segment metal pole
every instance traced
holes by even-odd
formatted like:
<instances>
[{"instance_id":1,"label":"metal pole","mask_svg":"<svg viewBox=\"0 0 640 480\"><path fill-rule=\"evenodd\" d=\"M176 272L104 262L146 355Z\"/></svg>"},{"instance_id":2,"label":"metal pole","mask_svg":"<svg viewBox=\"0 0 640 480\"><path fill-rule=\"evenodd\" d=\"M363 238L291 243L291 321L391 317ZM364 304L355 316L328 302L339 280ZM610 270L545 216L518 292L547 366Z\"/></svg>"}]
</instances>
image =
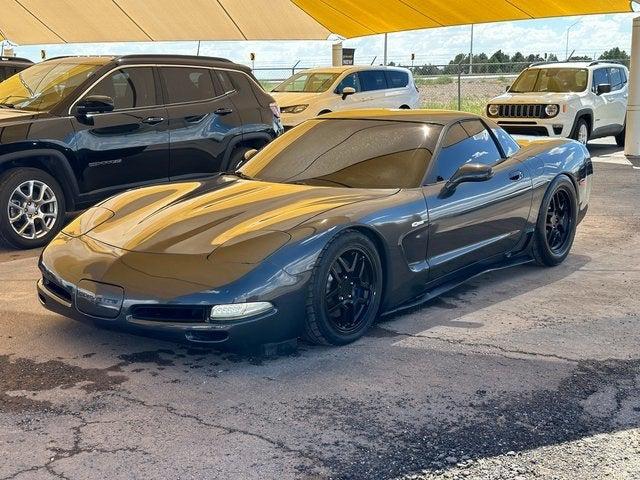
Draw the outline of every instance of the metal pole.
<instances>
[{"instance_id":1,"label":"metal pole","mask_svg":"<svg viewBox=\"0 0 640 480\"><path fill-rule=\"evenodd\" d=\"M458 111L461 111L461 69L461 64L458 64L458 83L457 87L458 91Z\"/></svg>"},{"instance_id":2,"label":"metal pole","mask_svg":"<svg viewBox=\"0 0 640 480\"><path fill-rule=\"evenodd\" d=\"M626 123L625 154L629 157L638 159L640 156L640 17L633 18L632 37L632 42L630 60L630 76L628 86L629 93L627 110Z\"/></svg>"},{"instance_id":3,"label":"metal pole","mask_svg":"<svg viewBox=\"0 0 640 480\"><path fill-rule=\"evenodd\" d=\"M201 42L199 39L197 46L197 54L195 55L199 56L200 52Z\"/></svg>"},{"instance_id":4,"label":"metal pole","mask_svg":"<svg viewBox=\"0 0 640 480\"><path fill-rule=\"evenodd\" d=\"M387 34L386 32L384 35L384 56L383 65L387 65L387 51L388 44L387 46L388 41Z\"/></svg>"},{"instance_id":5,"label":"metal pole","mask_svg":"<svg viewBox=\"0 0 640 480\"><path fill-rule=\"evenodd\" d=\"M474 26L475 25L471 24L471 34L470 45L469 66L469 74L471 75L473 72L473 48Z\"/></svg>"},{"instance_id":6,"label":"metal pole","mask_svg":"<svg viewBox=\"0 0 640 480\"><path fill-rule=\"evenodd\" d=\"M566 33L566 40L565 55L565 59L569 59L569 34L571 29L581 21L581 19L579 19L567 28Z\"/></svg>"},{"instance_id":7,"label":"metal pole","mask_svg":"<svg viewBox=\"0 0 640 480\"><path fill-rule=\"evenodd\" d=\"M298 60L293 66L291 70L292 71L292 75L296 74L295 73L295 69L300 62L302 60Z\"/></svg>"}]
</instances>

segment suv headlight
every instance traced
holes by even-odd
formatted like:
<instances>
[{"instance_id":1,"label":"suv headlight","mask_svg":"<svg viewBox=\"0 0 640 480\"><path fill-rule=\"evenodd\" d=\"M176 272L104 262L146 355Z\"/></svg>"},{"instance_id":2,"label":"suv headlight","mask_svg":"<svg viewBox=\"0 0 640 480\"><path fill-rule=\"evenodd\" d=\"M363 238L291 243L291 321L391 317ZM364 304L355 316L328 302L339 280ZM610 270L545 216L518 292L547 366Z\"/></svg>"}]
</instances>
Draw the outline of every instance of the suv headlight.
<instances>
[{"instance_id":1,"label":"suv headlight","mask_svg":"<svg viewBox=\"0 0 640 480\"><path fill-rule=\"evenodd\" d=\"M495 117L499 115L499 106L494 104L489 104L487 110L489 116Z\"/></svg>"},{"instance_id":2,"label":"suv headlight","mask_svg":"<svg viewBox=\"0 0 640 480\"><path fill-rule=\"evenodd\" d=\"M559 112L559 105L555 104L550 104L545 107L545 114L549 117L555 117Z\"/></svg>"},{"instance_id":3,"label":"suv headlight","mask_svg":"<svg viewBox=\"0 0 640 480\"><path fill-rule=\"evenodd\" d=\"M299 105L298 105L283 107L280 109L282 113L299 113L305 110L308 106L308 104L301 104Z\"/></svg>"}]
</instances>

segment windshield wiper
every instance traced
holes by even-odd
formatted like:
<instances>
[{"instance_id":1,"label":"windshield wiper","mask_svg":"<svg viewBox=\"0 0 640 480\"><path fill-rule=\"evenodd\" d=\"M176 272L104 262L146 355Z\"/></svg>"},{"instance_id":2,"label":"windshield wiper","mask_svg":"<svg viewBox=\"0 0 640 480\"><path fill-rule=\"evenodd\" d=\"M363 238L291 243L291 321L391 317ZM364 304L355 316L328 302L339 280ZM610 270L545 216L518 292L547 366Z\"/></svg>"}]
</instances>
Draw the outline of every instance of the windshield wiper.
<instances>
[{"instance_id":1,"label":"windshield wiper","mask_svg":"<svg viewBox=\"0 0 640 480\"><path fill-rule=\"evenodd\" d=\"M0 103L0 107L3 108L7 108L14 109L16 108L14 104L8 103Z\"/></svg>"}]
</instances>

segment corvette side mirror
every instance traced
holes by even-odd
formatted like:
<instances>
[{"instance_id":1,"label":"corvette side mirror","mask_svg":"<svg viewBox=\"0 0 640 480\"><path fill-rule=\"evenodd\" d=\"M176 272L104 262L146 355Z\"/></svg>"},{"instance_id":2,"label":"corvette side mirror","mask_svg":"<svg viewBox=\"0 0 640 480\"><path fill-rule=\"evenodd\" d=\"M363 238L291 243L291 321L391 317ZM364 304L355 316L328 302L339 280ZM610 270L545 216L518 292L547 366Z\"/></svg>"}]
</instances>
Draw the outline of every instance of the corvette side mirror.
<instances>
[{"instance_id":1,"label":"corvette side mirror","mask_svg":"<svg viewBox=\"0 0 640 480\"><path fill-rule=\"evenodd\" d=\"M509 92L511 88L511 86L510 85L506 85L505 90L505 92Z\"/></svg>"},{"instance_id":2,"label":"corvette side mirror","mask_svg":"<svg viewBox=\"0 0 640 480\"><path fill-rule=\"evenodd\" d=\"M247 161L254 157L258 152L258 150L254 149L250 149L244 153L244 160Z\"/></svg>"},{"instance_id":3,"label":"corvette side mirror","mask_svg":"<svg viewBox=\"0 0 640 480\"><path fill-rule=\"evenodd\" d=\"M446 183L442 191L448 192L452 191L460 184L466 182L474 182L485 181L489 179L493 176L493 171L491 166L479 163L466 163L459 167L458 169Z\"/></svg>"},{"instance_id":4,"label":"corvette side mirror","mask_svg":"<svg viewBox=\"0 0 640 480\"><path fill-rule=\"evenodd\" d=\"M342 98L344 101L347 97L348 96L356 93L356 92L355 88L351 87L344 87L342 90Z\"/></svg>"}]
</instances>

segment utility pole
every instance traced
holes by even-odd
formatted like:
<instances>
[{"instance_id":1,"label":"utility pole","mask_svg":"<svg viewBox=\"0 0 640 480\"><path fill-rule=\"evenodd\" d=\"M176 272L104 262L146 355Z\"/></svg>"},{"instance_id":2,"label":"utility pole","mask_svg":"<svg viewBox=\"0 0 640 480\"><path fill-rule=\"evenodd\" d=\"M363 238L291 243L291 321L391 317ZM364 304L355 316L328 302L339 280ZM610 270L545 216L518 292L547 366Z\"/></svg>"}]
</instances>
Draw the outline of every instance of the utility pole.
<instances>
[{"instance_id":1,"label":"utility pole","mask_svg":"<svg viewBox=\"0 0 640 480\"><path fill-rule=\"evenodd\" d=\"M474 30L474 26L475 25L471 24L471 32L470 45L469 66L469 74L471 75L473 72L473 50Z\"/></svg>"},{"instance_id":2,"label":"utility pole","mask_svg":"<svg viewBox=\"0 0 640 480\"><path fill-rule=\"evenodd\" d=\"M383 65L386 66L387 64L387 42L388 42L387 33L385 33L384 36L384 54Z\"/></svg>"},{"instance_id":3,"label":"utility pole","mask_svg":"<svg viewBox=\"0 0 640 480\"><path fill-rule=\"evenodd\" d=\"M581 20L580 18L566 29L566 41L565 56L565 60L568 59L569 55L569 35L571 28L578 24Z\"/></svg>"}]
</instances>

